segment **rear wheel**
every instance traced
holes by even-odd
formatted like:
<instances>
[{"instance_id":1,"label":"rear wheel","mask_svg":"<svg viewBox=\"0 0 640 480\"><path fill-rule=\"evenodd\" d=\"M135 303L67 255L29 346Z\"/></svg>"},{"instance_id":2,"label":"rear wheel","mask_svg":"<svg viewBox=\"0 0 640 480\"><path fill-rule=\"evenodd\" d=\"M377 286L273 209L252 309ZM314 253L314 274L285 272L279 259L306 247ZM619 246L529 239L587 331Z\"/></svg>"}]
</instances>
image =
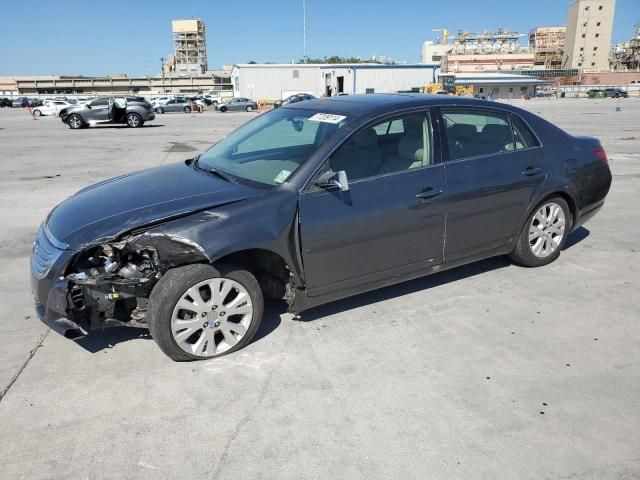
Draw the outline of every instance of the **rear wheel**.
<instances>
[{"instance_id":1,"label":"rear wheel","mask_svg":"<svg viewBox=\"0 0 640 480\"><path fill-rule=\"evenodd\" d=\"M143 125L143 121L141 117L136 113L128 113L126 119L127 124L129 127L136 128L140 127Z\"/></svg>"},{"instance_id":2,"label":"rear wheel","mask_svg":"<svg viewBox=\"0 0 640 480\"><path fill-rule=\"evenodd\" d=\"M553 197L541 203L532 213L525 224L514 249L510 255L513 260L522 265L529 267L543 266L552 262L558 258L566 240L571 224L571 213L568 205L565 200L559 197Z\"/></svg>"},{"instance_id":3,"label":"rear wheel","mask_svg":"<svg viewBox=\"0 0 640 480\"><path fill-rule=\"evenodd\" d=\"M185 113L189 113L191 112L191 108L189 106L185 106L183 110Z\"/></svg>"},{"instance_id":4,"label":"rear wheel","mask_svg":"<svg viewBox=\"0 0 640 480\"><path fill-rule=\"evenodd\" d=\"M40 110L38 109L37 109L33 111L33 115L37 117L40 117L42 114Z\"/></svg>"},{"instance_id":5,"label":"rear wheel","mask_svg":"<svg viewBox=\"0 0 640 480\"><path fill-rule=\"evenodd\" d=\"M231 266L222 266L218 269L210 265L195 264L169 270L158 282L154 288L149 299L148 322L151 335L164 353L175 361L186 361L211 358L233 352L246 346L255 334L261 321L263 312L263 297L258 283L254 276L247 271Z\"/></svg>"},{"instance_id":6,"label":"rear wheel","mask_svg":"<svg viewBox=\"0 0 640 480\"><path fill-rule=\"evenodd\" d=\"M247 106L246 109L247 112L252 112L253 110L252 106Z\"/></svg>"},{"instance_id":7,"label":"rear wheel","mask_svg":"<svg viewBox=\"0 0 640 480\"><path fill-rule=\"evenodd\" d=\"M156 111L158 112L156 113L163 114L164 114L164 109L162 107L158 107Z\"/></svg>"},{"instance_id":8,"label":"rear wheel","mask_svg":"<svg viewBox=\"0 0 640 480\"><path fill-rule=\"evenodd\" d=\"M72 129L78 129L83 128L85 124L84 121L80 115L76 114L72 114L68 117L67 122L68 126Z\"/></svg>"}]
</instances>

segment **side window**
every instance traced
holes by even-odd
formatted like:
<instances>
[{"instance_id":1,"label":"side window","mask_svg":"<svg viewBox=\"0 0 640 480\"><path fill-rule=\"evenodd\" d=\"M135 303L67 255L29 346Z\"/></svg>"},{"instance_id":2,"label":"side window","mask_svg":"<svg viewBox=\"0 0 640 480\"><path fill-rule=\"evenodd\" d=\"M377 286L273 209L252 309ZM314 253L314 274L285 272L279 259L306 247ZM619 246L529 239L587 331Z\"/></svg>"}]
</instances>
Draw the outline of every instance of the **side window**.
<instances>
[{"instance_id":1,"label":"side window","mask_svg":"<svg viewBox=\"0 0 640 480\"><path fill-rule=\"evenodd\" d=\"M91 107L104 106L108 106L109 104L109 99L107 98L100 98L93 100L90 104Z\"/></svg>"},{"instance_id":2,"label":"side window","mask_svg":"<svg viewBox=\"0 0 640 480\"><path fill-rule=\"evenodd\" d=\"M519 117L512 115L510 116L513 129L513 133L515 142L515 148L516 150L534 147L539 146L537 141L534 136L530 130Z\"/></svg>"},{"instance_id":3,"label":"side window","mask_svg":"<svg viewBox=\"0 0 640 480\"><path fill-rule=\"evenodd\" d=\"M514 136L507 114L488 111L457 109L442 109L442 115L445 121L447 141L449 153L448 160L455 160L478 156L496 154L514 150Z\"/></svg>"},{"instance_id":4,"label":"side window","mask_svg":"<svg viewBox=\"0 0 640 480\"><path fill-rule=\"evenodd\" d=\"M335 153L329 158L329 167L334 171L345 171L350 181L406 170L427 166L432 163L432 133L428 114L423 112L401 116L375 124L362 130L353 137Z\"/></svg>"}]
</instances>

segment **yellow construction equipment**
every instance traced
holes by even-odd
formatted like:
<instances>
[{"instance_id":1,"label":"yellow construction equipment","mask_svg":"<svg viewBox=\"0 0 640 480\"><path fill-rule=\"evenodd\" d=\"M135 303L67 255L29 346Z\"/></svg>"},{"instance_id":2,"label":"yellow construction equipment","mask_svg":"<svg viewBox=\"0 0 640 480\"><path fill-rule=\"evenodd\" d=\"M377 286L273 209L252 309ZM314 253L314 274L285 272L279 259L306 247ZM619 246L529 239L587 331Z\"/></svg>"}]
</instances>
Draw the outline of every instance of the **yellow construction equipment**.
<instances>
[{"instance_id":1,"label":"yellow construction equipment","mask_svg":"<svg viewBox=\"0 0 640 480\"><path fill-rule=\"evenodd\" d=\"M442 33L441 44L443 45L447 45L448 38L449 36L449 32L447 28L443 28L441 29L435 29L431 30L434 32L438 32Z\"/></svg>"}]
</instances>

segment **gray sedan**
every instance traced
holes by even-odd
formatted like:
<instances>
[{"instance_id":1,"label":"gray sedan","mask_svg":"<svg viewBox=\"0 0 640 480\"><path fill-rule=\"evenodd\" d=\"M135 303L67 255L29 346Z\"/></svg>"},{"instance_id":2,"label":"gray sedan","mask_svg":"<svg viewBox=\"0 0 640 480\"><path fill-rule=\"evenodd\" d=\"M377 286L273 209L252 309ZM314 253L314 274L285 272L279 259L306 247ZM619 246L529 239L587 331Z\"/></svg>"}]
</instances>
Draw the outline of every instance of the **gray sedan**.
<instances>
[{"instance_id":1,"label":"gray sedan","mask_svg":"<svg viewBox=\"0 0 640 480\"><path fill-rule=\"evenodd\" d=\"M228 102L218 106L217 109L222 112L231 111L239 111L243 110L249 112L258 109L258 104L251 99L240 97L230 99Z\"/></svg>"},{"instance_id":2,"label":"gray sedan","mask_svg":"<svg viewBox=\"0 0 640 480\"><path fill-rule=\"evenodd\" d=\"M197 109L197 105L189 100L185 98L176 98L168 101L166 104L156 107L156 112L161 114L167 112L180 112L191 113L192 108Z\"/></svg>"}]
</instances>

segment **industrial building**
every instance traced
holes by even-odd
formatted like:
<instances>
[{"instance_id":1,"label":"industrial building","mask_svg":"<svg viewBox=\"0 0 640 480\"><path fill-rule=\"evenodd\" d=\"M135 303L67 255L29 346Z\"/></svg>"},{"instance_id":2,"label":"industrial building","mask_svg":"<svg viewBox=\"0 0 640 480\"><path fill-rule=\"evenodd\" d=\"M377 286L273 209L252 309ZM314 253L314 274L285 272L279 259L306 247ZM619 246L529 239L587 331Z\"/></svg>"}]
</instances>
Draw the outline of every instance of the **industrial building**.
<instances>
[{"instance_id":1,"label":"industrial building","mask_svg":"<svg viewBox=\"0 0 640 480\"><path fill-rule=\"evenodd\" d=\"M612 65L616 70L629 71L633 70L640 71L640 23L635 25L634 30L634 37L627 41L616 44L612 53Z\"/></svg>"},{"instance_id":2,"label":"industrial building","mask_svg":"<svg viewBox=\"0 0 640 480\"><path fill-rule=\"evenodd\" d=\"M168 57L168 61L163 67L164 73L169 74L173 73L177 75L202 75L207 71L208 67L207 60L205 23L201 20L191 19L193 20L172 20L172 29L174 45L174 52Z\"/></svg>"},{"instance_id":3,"label":"industrial building","mask_svg":"<svg viewBox=\"0 0 640 480\"><path fill-rule=\"evenodd\" d=\"M326 97L340 94L379 93L391 93L407 91L419 92L425 85L436 81L439 68L439 64L390 65L377 64L239 64L232 67L231 78L235 96L264 100L275 100L300 92L309 93L319 97Z\"/></svg>"},{"instance_id":4,"label":"industrial building","mask_svg":"<svg viewBox=\"0 0 640 480\"><path fill-rule=\"evenodd\" d=\"M576 0L569 5L566 35L566 43L563 61L563 68L578 68L588 71L608 70L615 6L615 0Z\"/></svg>"},{"instance_id":5,"label":"industrial building","mask_svg":"<svg viewBox=\"0 0 640 480\"><path fill-rule=\"evenodd\" d=\"M472 87L474 96L495 100L500 99L520 99L533 98L536 92L536 88L540 86L553 84L553 81L545 80L541 80L533 76L529 76L520 74L496 73L486 73L469 73L441 74L441 80L445 86L447 84L457 87Z\"/></svg>"},{"instance_id":6,"label":"industrial building","mask_svg":"<svg viewBox=\"0 0 640 480\"><path fill-rule=\"evenodd\" d=\"M562 67L563 53L565 47L566 35L566 26L553 26L551 27L539 27L532 29L529 33L529 46L534 55L534 63L537 68L541 66L548 69L558 69Z\"/></svg>"}]
</instances>

